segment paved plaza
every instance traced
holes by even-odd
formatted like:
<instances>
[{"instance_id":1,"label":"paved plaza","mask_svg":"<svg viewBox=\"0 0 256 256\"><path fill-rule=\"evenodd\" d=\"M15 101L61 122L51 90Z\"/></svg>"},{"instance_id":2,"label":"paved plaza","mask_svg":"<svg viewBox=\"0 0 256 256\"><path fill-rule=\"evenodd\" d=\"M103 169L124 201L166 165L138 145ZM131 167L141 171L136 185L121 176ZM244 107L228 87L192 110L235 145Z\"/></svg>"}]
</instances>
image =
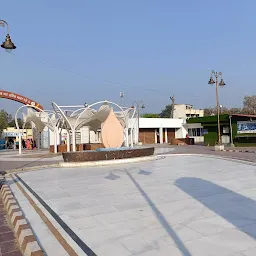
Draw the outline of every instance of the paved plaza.
<instances>
[{"instance_id":1,"label":"paved plaza","mask_svg":"<svg viewBox=\"0 0 256 256\"><path fill-rule=\"evenodd\" d=\"M17 174L15 182L9 181L13 191L39 239L47 255L91 255L130 256L134 255L145 256L255 256L256 252L256 187L256 165L239 161L207 156L196 156L162 155L158 160L124 165L118 165L93 168L55 168ZM16 184L23 188L47 217L56 230L53 232L40 217ZM69 254L60 241L61 236L77 254Z\"/></svg>"},{"instance_id":2,"label":"paved plaza","mask_svg":"<svg viewBox=\"0 0 256 256\"><path fill-rule=\"evenodd\" d=\"M18 150L0 150L0 170L2 171L6 170L23 169L29 168L33 166L41 166L55 164L63 160L61 155L57 155L51 154L48 151L44 150L23 150L21 155L18 154Z\"/></svg>"},{"instance_id":3,"label":"paved plaza","mask_svg":"<svg viewBox=\"0 0 256 256\"><path fill-rule=\"evenodd\" d=\"M64 160L61 155L56 155L51 153L47 150L23 150L21 155L18 154L18 150L0 150L0 171L17 170L23 170L30 169L35 166L43 166L56 165ZM176 146L165 144L160 144L156 145L149 145L155 147L155 154L193 154L214 155L219 156L236 159L244 160L252 162L256 162L255 153L245 152L215 152L213 147L209 147L196 145L184 146ZM256 148L243 148L244 151L249 151L253 150L256 151Z\"/></svg>"}]
</instances>

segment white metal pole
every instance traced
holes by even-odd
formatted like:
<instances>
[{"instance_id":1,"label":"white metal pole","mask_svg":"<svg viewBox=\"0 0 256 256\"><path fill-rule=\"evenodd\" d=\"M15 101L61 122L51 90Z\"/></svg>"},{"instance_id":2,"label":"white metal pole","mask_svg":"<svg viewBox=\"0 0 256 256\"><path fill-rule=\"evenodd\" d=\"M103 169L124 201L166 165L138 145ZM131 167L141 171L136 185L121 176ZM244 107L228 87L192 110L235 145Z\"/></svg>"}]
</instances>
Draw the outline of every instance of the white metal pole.
<instances>
[{"instance_id":1,"label":"white metal pole","mask_svg":"<svg viewBox=\"0 0 256 256\"><path fill-rule=\"evenodd\" d=\"M37 149L40 150L40 142L41 132L39 132L37 140Z\"/></svg>"},{"instance_id":2,"label":"white metal pole","mask_svg":"<svg viewBox=\"0 0 256 256\"><path fill-rule=\"evenodd\" d=\"M67 152L70 152L70 134L68 129L67 132Z\"/></svg>"},{"instance_id":3,"label":"white metal pole","mask_svg":"<svg viewBox=\"0 0 256 256\"><path fill-rule=\"evenodd\" d=\"M76 150L76 142L75 133L75 129L72 129L72 151L75 152Z\"/></svg>"},{"instance_id":4,"label":"white metal pole","mask_svg":"<svg viewBox=\"0 0 256 256\"><path fill-rule=\"evenodd\" d=\"M54 153L57 153L57 126L54 130Z\"/></svg>"},{"instance_id":5,"label":"white metal pole","mask_svg":"<svg viewBox=\"0 0 256 256\"><path fill-rule=\"evenodd\" d=\"M131 127L130 132L130 137L131 143L131 147L133 147L133 129Z\"/></svg>"},{"instance_id":6,"label":"white metal pole","mask_svg":"<svg viewBox=\"0 0 256 256\"><path fill-rule=\"evenodd\" d=\"M129 139L128 136L129 138L128 132L128 128L125 128L125 143L126 147L129 147Z\"/></svg>"},{"instance_id":7,"label":"white metal pole","mask_svg":"<svg viewBox=\"0 0 256 256\"><path fill-rule=\"evenodd\" d=\"M138 131L138 144L140 141L139 137L140 131L139 132L140 127L139 123L140 113L140 106L141 105L137 104L137 109L138 119L137 123ZM145 141L144 142L145 144Z\"/></svg>"},{"instance_id":8,"label":"white metal pole","mask_svg":"<svg viewBox=\"0 0 256 256\"><path fill-rule=\"evenodd\" d=\"M23 153L21 151L22 148L21 145L22 147L21 142L21 133L19 131L19 154ZM16 145L15 144L15 146L16 146Z\"/></svg>"}]
</instances>

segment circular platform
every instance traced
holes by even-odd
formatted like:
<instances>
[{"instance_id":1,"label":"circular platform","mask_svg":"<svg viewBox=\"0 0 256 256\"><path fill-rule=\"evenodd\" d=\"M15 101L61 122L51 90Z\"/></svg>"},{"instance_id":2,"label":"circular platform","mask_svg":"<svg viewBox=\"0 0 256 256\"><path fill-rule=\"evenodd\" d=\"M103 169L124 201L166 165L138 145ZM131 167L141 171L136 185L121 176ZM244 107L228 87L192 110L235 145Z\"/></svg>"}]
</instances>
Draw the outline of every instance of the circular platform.
<instances>
[{"instance_id":1,"label":"circular platform","mask_svg":"<svg viewBox=\"0 0 256 256\"><path fill-rule=\"evenodd\" d=\"M118 159L122 159L133 158L151 156L154 154L154 147L140 147L136 148L130 148L108 149L98 149L94 151L88 151L68 152L62 153L64 162L79 162L98 161L102 161Z\"/></svg>"}]
</instances>

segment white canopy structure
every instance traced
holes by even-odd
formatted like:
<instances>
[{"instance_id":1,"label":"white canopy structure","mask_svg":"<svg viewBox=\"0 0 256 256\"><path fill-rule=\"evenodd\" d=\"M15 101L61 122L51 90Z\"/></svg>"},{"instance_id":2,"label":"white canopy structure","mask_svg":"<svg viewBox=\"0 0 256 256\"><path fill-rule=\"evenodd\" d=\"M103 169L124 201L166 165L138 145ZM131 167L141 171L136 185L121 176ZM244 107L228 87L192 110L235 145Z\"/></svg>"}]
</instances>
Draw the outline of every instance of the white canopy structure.
<instances>
[{"instance_id":1,"label":"white canopy structure","mask_svg":"<svg viewBox=\"0 0 256 256\"><path fill-rule=\"evenodd\" d=\"M26 123L31 123L32 125L33 131L35 129L38 140L38 144L37 142L38 147L40 147L39 138L40 133L43 131L46 126L51 130L54 131L58 125L58 121L54 112L52 111L42 110L33 105L24 105L19 108L16 112L15 117L16 129L20 129L18 122L18 116L20 112L22 116L23 126L23 130ZM19 152L21 155L21 137L19 134ZM21 111L23 110L27 110L27 112L25 113ZM39 111L37 112L35 111L35 107Z\"/></svg>"},{"instance_id":2,"label":"white canopy structure","mask_svg":"<svg viewBox=\"0 0 256 256\"><path fill-rule=\"evenodd\" d=\"M72 136L72 150L76 152L76 131L85 126L89 127L89 129L95 132L101 128L101 126L109 115L109 113L113 110L116 117L123 127L124 133L124 146L133 146L134 140L134 130L138 133L136 125L137 123L138 115L135 108L124 108L115 103L106 100L94 103L90 105L66 106L60 106L53 102L52 103L53 111L44 111L40 109L38 113L34 110L35 106L26 105L19 108L16 113L15 117L17 129L19 129L17 118L22 109L27 109L27 113L22 113L23 120L24 124L30 122L36 129L38 134L40 134L46 126L54 133L54 152L57 153L57 138L63 128L67 130L67 151L70 151L70 132ZM21 142L19 142L19 153L21 153ZM135 138L135 143L138 142L138 135ZM130 136L130 142L128 141Z\"/></svg>"}]
</instances>

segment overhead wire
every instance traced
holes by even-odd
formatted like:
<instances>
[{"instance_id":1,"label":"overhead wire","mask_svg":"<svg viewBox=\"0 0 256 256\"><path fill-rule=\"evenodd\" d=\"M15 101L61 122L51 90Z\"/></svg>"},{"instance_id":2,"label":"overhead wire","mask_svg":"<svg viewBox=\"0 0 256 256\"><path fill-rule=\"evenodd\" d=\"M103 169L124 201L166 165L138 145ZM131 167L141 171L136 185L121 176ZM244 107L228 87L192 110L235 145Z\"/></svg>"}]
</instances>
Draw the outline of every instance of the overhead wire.
<instances>
[{"instance_id":1,"label":"overhead wire","mask_svg":"<svg viewBox=\"0 0 256 256\"><path fill-rule=\"evenodd\" d=\"M30 57L18 54L17 53L12 51L7 53L8 54L12 55L12 56L28 60L33 62L34 61L48 66L55 69L69 73L73 75L81 77L84 79L89 80L91 79L100 81L106 83L110 84L124 88L133 88L138 90L142 90L145 92L151 92L165 94L169 94L171 90L161 89L151 88L147 88L140 86L136 86L119 82L113 81L106 79L101 79L91 75L86 75L68 68L58 66L49 62L49 61L38 59L34 59ZM201 99L201 96L197 95L190 95L190 97L192 96L193 101ZM225 99L231 102L232 97L228 98ZM232 105L234 104L230 104L228 105Z\"/></svg>"}]
</instances>

